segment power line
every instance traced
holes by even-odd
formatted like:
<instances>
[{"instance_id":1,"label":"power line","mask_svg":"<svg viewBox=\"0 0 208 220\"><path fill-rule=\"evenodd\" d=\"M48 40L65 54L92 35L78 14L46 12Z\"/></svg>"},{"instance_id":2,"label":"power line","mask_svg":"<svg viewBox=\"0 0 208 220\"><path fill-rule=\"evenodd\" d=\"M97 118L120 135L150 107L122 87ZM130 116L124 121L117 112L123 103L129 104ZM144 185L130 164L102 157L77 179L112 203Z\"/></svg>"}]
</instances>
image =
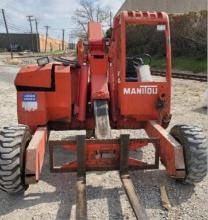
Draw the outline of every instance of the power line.
<instances>
[{"instance_id":1,"label":"power line","mask_svg":"<svg viewBox=\"0 0 208 220\"><path fill-rule=\"evenodd\" d=\"M19 32L20 32L20 30L9 25L7 25L9 29Z\"/></svg>"},{"instance_id":2,"label":"power line","mask_svg":"<svg viewBox=\"0 0 208 220\"><path fill-rule=\"evenodd\" d=\"M11 28L16 29L16 30L25 32L25 29L23 29L19 27L12 24L8 23L8 26Z\"/></svg>"},{"instance_id":3,"label":"power line","mask_svg":"<svg viewBox=\"0 0 208 220\"><path fill-rule=\"evenodd\" d=\"M16 31L18 31L26 33L30 32L26 29L26 27L19 25L17 25L11 22L12 21L7 21L8 26L12 29ZM61 31L64 29L59 28L55 28L51 27L50 30L51 31ZM63 28L66 30L72 31L75 30L79 30L76 28ZM45 30L45 27L41 27L37 29L44 30ZM3 24L1 21L0 19L0 23ZM34 19L31 20L34 21ZM11 20L10 18L9 20Z\"/></svg>"},{"instance_id":4,"label":"power line","mask_svg":"<svg viewBox=\"0 0 208 220\"><path fill-rule=\"evenodd\" d=\"M6 9L7 13L7 17L8 23L12 23L10 24L14 23L14 20L12 18L14 17L14 13L21 15L21 17L25 17L25 13L24 12L19 10L18 8L13 6L14 5L10 5L11 2L7 2L8 9L7 7ZM15 25L16 27L21 28L25 30L25 26L17 25Z\"/></svg>"},{"instance_id":5,"label":"power line","mask_svg":"<svg viewBox=\"0 0 208 220\"><path fill-rule=\"evenodd\" d=\"M8 24L21 30L24 30L25 32L26 28L26 27L14 24L15 23L8 22ZM28 33L28 30L27 31Z\"/></svg>"},{"instance_id":6,"label":"power line","mask_svg":"<svg viewBox=\"0 0 208 220\"><path fill-rule=\"evenodd\" d=\"M8 18L7 20L7 25L11 27L12 28L18 29L18 30L26 32L25 29L25 27L21 26L18 25L18 26L8 21ZM1 25L2 23L4 22L0 20Z\"/></svg>"},{"instance_id":7,"label":"power line","mask_svg":"<svg viewBox=\"0 0 208 220\"><path fill-rule=\"evenodd\" d=\"M23 11L11 4L10 3L12 2L8 2L4 7L7 11L11 11L12 15L14 13L22 14L20 15L25 16L25 11Z\"/></svg>"},{"instance_id":8,"label":"power line","mask_svg":"<svg viewBox=\"0 0 208 220\"><path fill-rule=\"evenodd\" d=\"M43 28L42 27L38 27L38 24L37 19L33 19L33 17L32 15L26 16L28 19L30 26L30 30L29 30L23 25L16 25L16 19L14 22L13 17L11 14L11 8L16 9L12 12L19 12L18 14L24 15L25 17L24 13L21 12L12 6L8 9L10 12L8 17L7 15L7 25L9 29L10 30L14 33L30 33L31 35L31 40L32 50L34 53L34 41L33 26L32 22L35 21L36 36L37 44L37 51L39 47L39 33L38 29L43 30ZM72 32L78 30L78 28L72 27L67 27L63 29L64 28L58 27L50 27L50 31L52 31L52 36L55 37L54 34L55 31L62 31L62 37L59 37L57 38L60 39L62 38L62 48L64 48L65 32L68 31ZM48 38L48 34L49 26L45 26L46 34L45 32L46 37L45 44L45 50L47 50ZM4 24L3 23L0 17L0 24ZM7 5L9 5L9 2L7 2ZM42 31L39 32L43 33Z\"/></svg>"}]
</instances>

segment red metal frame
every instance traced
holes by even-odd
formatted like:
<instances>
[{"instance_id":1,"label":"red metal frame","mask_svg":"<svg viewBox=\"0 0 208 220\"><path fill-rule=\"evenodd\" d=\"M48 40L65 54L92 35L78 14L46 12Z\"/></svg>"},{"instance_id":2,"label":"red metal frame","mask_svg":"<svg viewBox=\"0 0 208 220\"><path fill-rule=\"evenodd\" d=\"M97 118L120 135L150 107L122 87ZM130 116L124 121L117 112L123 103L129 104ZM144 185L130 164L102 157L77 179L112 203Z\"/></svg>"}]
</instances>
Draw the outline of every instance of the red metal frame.
<instances>
[{"instance_id":1,"label":"red metal frame","mask_svg":"<svg viewBox=\"0 0 208 220\"><path fill-rule=\"evenodd\" d=\"M86 168L88 171L97 170L112 170L119 169L120 153L120 143L119 139L112 139L108 140L86 140L85 144L86 148ZM128 147L128 151L135 151L135 150L146 146L147 144L152 143L155 147L156 151L155 152L155 164L149 164L140 160L134 159L130 157L128 160L128 165L130 169L158 169L159 153L158 155L159 149L159 144L158 139L150 138L144 139L130 139ZM50 163L52 172L68 172L77 171L78 168L77 165L78 164L76 160L67 163L61 166L57 167L54 161L54 149L62 147L72 152L77 153L77 142L68 140L64 141L49 141L50 159L51 159ZM103 155L108 155L107 158L104 158Z\"/></svg>"},{"instance_id":2,"label":"red metal frame","mask_svg":"<svg viewBox=\"0 0 208 220\"><path fill-rule=\"evenodd\" d=\"M47 128L45 127L41 127L37 129L33 136L31 141L30 141L29 145L26 150L26 155L25 174L25 180L26 184L29 184L38 182L41 172L44 160L45 150L47 143L48 139Z\"/></svg>"},{"instance_id":3,"label":"red metal frame","mask_svg":"<svg viewBox=\"0 0 208 220\"><path fill-rule=\"evenodd\" d=\"M132 117L136 118L141 121L153 120L157 120L166 117L170 114L171 86L171 54L170 35L170 31L168 15L162 12L157 12L149 13L151 12L131 11L124 11L117 16L114 20L114 25L112 34L111 45L109 55L112 67L111 67L113 74L110 75L111 101L112 99L111 110L113 113L113 119L117 121L120 114L126 117ZM141 82L126 82L126 26L132 24L139 25L143 24L150 25L155 25L162 24L166 26L165 32L166 42L166 82L153 82L149 83ZM136 89L146 85L158 87L158 92L153 96L133 94L129 96L124 94L124 88L131 88ZM155 109L155 104L156 100L161 98L165 103L164 108L161 112ZM116 105L119 110L115 110Z\"/></svg>"},{"instance_id":4,"label":"red metal frame","mask_svg":"<svg viewBox=\"0 0 208 220\"><path fill-rule=\"evenodd\" d=\"M159 139L160 141L159 153L161 161L165 166L169 175L172 176L184 178L185 176L185 164L183 154L183 147L164 129L155 121L148 121L146 125L145 129L147 133L150 137L154 137Z\"/></svg>"},{"instance_id":5,"label":"red metal frame","mask_svg":"<svg viewBox=\"0 0 208 220\"><path fill-rule=\"evenodd\" d=\"M60 129L57 122L67 123L66 129L93 129L95 125L94 120L94 116L87 107L87 103L92 102L97 99L109 99L111 128L140 128L143 122L149 120L157 120L161 125L164 118L170 118L171 82L171 59L170 36L168 17L165 13L133 12L123 12L115 18L112 36L108 53L103 36L100 24L95 22L89 22L89 33L88 52L84 53L83 41L80 39L77 46L78 58L81 68L72 68L59 65L53 65L49 64L42 68L33 66L24 68L18 73L15 84L19 89L17 95L18 117L19 123L26 124L30 126L34 132L39 125L56 124L56 129ZM167 66L167 82L125 82L126 56L126 51L125 32L127 24L163 24L167 26L165 32L166 38ZM38 104L38 109L35 111L27 111L22 108L22 100L23 95L31 92L37 96ZM147 95L149 94L124 94L125 89L139 89L144 86L149 87L157 87L157 94ZM157 109L156 105L157 101L163 101L164 105L163 109ZM25 86L34 88L31 90L25 90ZM51 88L53 90L44 91ZM72 112L72 105L74 107Z\"/></svg>"},{"instance_id":6,"label":"red metal frame","mask_svg":"<svg viewBox=\"0 0 208 220\"><path fill-rule=\"evenodd\" d=\"M104 36L103 36L101 24L97 22L89 22L88 29L89 48L88 55L89 66L90 70L91 82L91 99L92 101L98 99L109 99L108 82L108 56L105 51L105 49Z\"/></svg>"},{"instance_id":7,"label":"red metal frame","mask_svg":"<svg viewBox=\"0 0 208 220\"><path fill-rule=\"evenodd\" d=\"M84 49L83 41L79 40L77 47L79 67L66 66L57 64L50 64L43 67L33 67L35 66L24 67L18 74L15 83L17 88L18 116L19 123L26 124L33 130L34 136L27 149L26 156L26 175L29 181L32 177L36 182L39 178L44 156L44 150L47 143L47 126L49 130L95 129L95 118L93 112L93 101L100 99L108 100L110 108L109 113L111 128L118 129L145 129L150 138L142 139L130 140L129 145L129 150L134 150L138 148L145 147L149 142L153 142L156 146L156 157L154 165L149 165L141 161L130 158L128 158L128 166L133 169L158 168L158 162L159 156L166 168L169 175L183 178L185 175L185 169L182 148L178 142L172 138L168 134L162 127L164 118L169 118L170 114L171 84L171 60L170 31L167 13L157 12L152 13L148 12L131 11L121 13L115 17L114 24L110 46L106 46L100 23L94 22L90 22L88 28L88 49L86 53ZM130 24L142 24L153 25L162 24L166 26L165 34L166 38L166 82L126 82L126 26ZM119 169L120 144L118 140L86 140L86 170L94 170ZM63 145L66 149L76 152L77 150L76 142L70 141L52 141L50 145L51 170L59 172L66 171L76 171L78 168L77 161L70 162L58 168L54 167L53 154L54 145ZM32 94L36 95L37 109L30 111L24 109L22 103L24 94ZM148 87L157 88L157 92L152 94L148 93L128 94L127 90L135 89L139 89ZM97 158L97 155L113 153L114 158ZM157 101L163 102L164 105L162 109L157 108ZM45 126L45 128L38 128L38 126Z\"/></svg>"},{"instance_id":8,"label":"red metal frame","mask_svg":"<svg viewBox=\"0 0 208 220\"><path fill-rule=\"evenodd\" d=\"M87 96L88 78L88 68L89 70L88 64L87 66L85 62L81 67L79 75L79 85L80 83L79 92L79 100L78 107L79 105L78 116L78 120L82 122L86 120L86 112L87 100Z\"/></svg>"}]
</instances>

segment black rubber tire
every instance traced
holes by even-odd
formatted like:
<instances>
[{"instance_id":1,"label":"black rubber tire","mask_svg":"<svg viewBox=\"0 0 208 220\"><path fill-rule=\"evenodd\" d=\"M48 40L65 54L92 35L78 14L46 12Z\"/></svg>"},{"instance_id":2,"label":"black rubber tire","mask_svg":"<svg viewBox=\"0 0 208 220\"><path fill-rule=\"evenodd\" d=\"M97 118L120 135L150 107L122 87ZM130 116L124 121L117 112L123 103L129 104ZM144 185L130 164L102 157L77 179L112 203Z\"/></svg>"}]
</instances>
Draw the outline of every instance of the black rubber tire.
<instances>
[{"instance_id":1,"label":"black rubber tire","mask_svg":"<svg viewBox=\"0 0 208 220\"><path fill-rule=\"evenodd\" d=\"M31 133L28 127L24 125L16 125L18 126L4 127L0 132L0 189L10 194L18 193L24 191L29 187L25 184L25 180L24 176L25 172L25 150L28 144L31 139Z\"/></svg>"},{"instance_id":2,"label":"black rubber tire","mask_svg":"<svg viewBox=\"0 0 208 220\"><path fill-rule=\"evenodd\" d=\"M203 133L201 128L197 127L198 126L180 125L176 125L171 129L170 133L183 147L184 157L186 169L186 176L184 180L182 181L185 183L192 184L197 183L202 181L207 174L207 150L208 148L206 138Z\"/></svg>"}]
</instances>

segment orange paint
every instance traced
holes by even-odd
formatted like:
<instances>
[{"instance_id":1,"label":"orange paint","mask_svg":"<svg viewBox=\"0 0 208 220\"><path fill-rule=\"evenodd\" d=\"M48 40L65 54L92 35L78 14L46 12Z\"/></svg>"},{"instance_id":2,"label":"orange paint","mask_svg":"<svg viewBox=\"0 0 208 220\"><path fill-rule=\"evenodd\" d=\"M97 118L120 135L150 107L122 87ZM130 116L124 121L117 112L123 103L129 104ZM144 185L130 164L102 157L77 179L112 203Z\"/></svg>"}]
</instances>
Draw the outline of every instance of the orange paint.
<instances>
[{"instance_id":1,"label":"orange paint","mask_svg":"<svg viewBox=\"0 0 208 220\"><path fill-rule=\"evenodd\" d=\"M41 131L39 126L48 126L49 130L52 126L55 130L84 129L95 129L95 119L93 111L93 104L94 100L103 99L108 100L109 106L109 115L111 128L116 129L145 129L152 139L157 139L158 143L160 157L170 175L176 175L175 155L174 151L175 145L168 139L168 135L162 127L162 119L170 115L171 93L171 55L169 22L167 14L162 12L158 12L124 11L115 17L110 45L106 45L101 26L98 22L90 22L88 26L88 45L84 47L83 40L79 40L77 46L77 51L78 65L67 66L60 64L49 64L43 67L31 65L21 69L16 78L15 83L17 90L17 103L18 119L19 123L28 125L33 131L35 140L39 140L39 142L32 142L36 149L40 149L40 157L36 154L31 161L35 165L36 179L39 179L44 153L44 148L47 142L44 131L41 137L36 133ZM126 28L128 24L142 25L156 25L161 24L165 25L166 49L166 82L126 82ZM87 140L86 147L87 158L86 165L88 170L92 170L98 168L108 168L119 169L120 144L114 140L108 144L105 139L98 143L94 139L93 141ZM148 140L135 139L137 140L130 140L129 150L135 150L138 148L144 147L148 144ZM140 166L147 166L144 162L130 158L128 162L130 167L138 168ZM77 161L73 161L63 165L62 168L68 168L72 171L76 171L77 167ZM98 154L113 153L115 154L115 158L96 158ZM75 143L70 143L63 146L67 149L76 152L77 148ZM37 164L40 158L40 166Z\"/></svg>"}]
</instances>

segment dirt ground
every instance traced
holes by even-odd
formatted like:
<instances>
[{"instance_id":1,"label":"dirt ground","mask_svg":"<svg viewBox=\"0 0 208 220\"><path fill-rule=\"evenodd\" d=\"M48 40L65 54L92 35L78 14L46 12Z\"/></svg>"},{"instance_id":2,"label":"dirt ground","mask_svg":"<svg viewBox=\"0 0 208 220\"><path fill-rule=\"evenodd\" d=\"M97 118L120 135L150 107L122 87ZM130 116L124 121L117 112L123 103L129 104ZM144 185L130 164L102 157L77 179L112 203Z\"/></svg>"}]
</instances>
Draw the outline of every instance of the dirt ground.
<instances>
[{"instance_id":1,"label":"dirt ground","mask_svg":"<svg viewBox=\"0 0 208 220\"><path fill-rule=\"evenodd\" d=\"M40 182L38 184L30 186L28 190L23 195L13 196L8 196L5 192L0 192L0 220L46 220L50 219L53 220L75 219L75 214L76 190L75 186L76 182L76 174L51 174L49 170L48 155L47 153ZM208 204L208 178L194 187L180 184L166 175L165 171L162 166L160 170L148 171L140 171L130 172L135 186L142 199L149 218L158 220L163 219L186 220L195 219L208 219L208 214L207 210ZM93 220L135 219L134 215L122 186L118 173L114 171L112 172L91 172L87 173L88 219ZM194 124L203 127L206 134L208 137L208 118L205 110L200 108L200 103L201 97L207 85L202 82L177 79L173 79L173 96L172 109L173 117L169 127L179 123ZM0 63L0 127L17 123L16 110L16 102L15 89L13 85L13 81L18 70L18 67L12 66L6 66ZM160 185L165 185L172 208L169 212L165 211L161 204L160 189ZM137 136L139 132L131 131L131 137ZM76 132L70 132L65 135L74 135ZM60 152L59 157L65 154Z\"/></svg>"}]
</instances>

